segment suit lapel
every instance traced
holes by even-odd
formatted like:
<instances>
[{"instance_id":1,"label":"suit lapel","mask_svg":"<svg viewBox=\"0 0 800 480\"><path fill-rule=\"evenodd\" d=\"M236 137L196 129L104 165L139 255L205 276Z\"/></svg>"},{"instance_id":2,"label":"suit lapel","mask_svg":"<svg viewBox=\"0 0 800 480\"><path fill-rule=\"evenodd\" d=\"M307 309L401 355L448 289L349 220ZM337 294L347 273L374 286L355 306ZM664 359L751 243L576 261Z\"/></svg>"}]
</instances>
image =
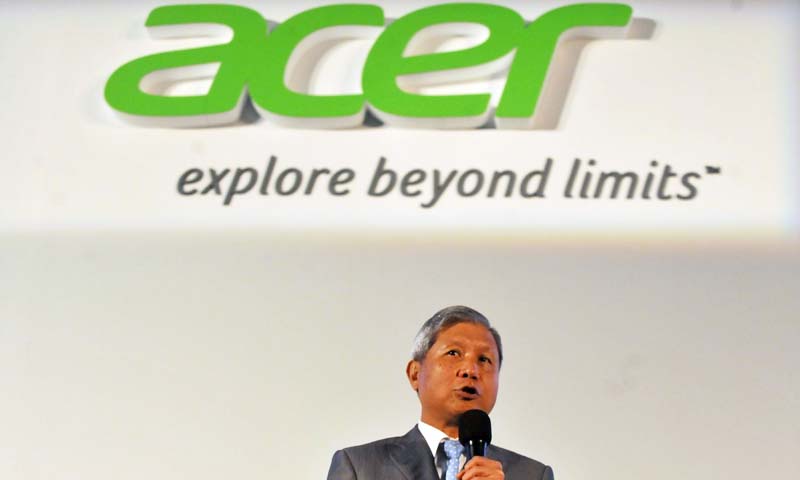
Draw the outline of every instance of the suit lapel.
<instances>
[{"instance_id":1,"label":"suit lapel","mask_svg":"<svg viewBox=\"0 0 800 480\"><path fill-rule=\"evenodd\" d=\"M429 448L418 428L416 426L391 446L389 451L390 457L403 474L406 480L438 480L433 457Z\"/></svg>"},{"instance_id":2,"label":"suit lapel","mask_svg":"<svg viewBox=\"0 0 800 480\"><path fill-rule=\"evenodd\" d=\"M488 444L485 451L486 457L493 460L502 462L503 459L500 457L498 457L498 453L500 453L496 448L492 448L492 444Z\"/></svg>"}]
</instances>

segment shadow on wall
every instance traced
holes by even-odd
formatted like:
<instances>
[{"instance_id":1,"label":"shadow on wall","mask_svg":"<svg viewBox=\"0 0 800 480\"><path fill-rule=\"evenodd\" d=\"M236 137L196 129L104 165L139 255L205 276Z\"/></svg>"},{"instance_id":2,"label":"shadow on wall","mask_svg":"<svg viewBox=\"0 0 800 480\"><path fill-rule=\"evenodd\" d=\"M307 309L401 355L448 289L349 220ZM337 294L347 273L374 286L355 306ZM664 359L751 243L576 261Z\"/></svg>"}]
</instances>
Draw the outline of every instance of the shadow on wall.
<instances>
[{"instance_id":1,"label":"shadow on wall","mask_svg":"<svg viewBox=\"0 0 800 480\"><path fill-rule=\"evenodd\" d=\"M579 60L586 45L595 40L587 37L578 37L566 41L559 45L555 52L542 93L542 97L534 118L534 129L546 130L558 128L563 110L574 76ZM653 37L656 27L656 22L650 19L640 18L633 18L626 39L648 40Z\"/></svg>"}]
</instances>

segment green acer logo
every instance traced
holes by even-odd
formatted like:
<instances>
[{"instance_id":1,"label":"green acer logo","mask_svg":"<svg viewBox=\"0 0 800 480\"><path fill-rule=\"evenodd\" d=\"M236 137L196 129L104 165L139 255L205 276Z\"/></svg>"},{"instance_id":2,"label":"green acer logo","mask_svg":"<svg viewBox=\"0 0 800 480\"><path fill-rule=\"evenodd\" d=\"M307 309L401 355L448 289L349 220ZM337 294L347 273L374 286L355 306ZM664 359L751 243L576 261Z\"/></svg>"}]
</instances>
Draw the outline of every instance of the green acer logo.
<instances>
[{"instance_id":1,"label":"green acer logo","mask_svg":"<svg viewBox=\"0 0 800 480\"><path fill-rule=\"evenodd\" d=\"M497 128L530 128L557 44L571 33L595 37L624 34L632 15L632 8L624 4L600 3L573 4L550 11L528 23L515 11L502 6L477 3L451 3L422 8L388 23L380 6L353 4L324 6L301 12L268 32L268 22L255 10L235 5L171 5L153 9L145 24L156 33L201 33L209 27L227 27L234 33L229 43L148 55L123 65L112 74L105 87L106 102L124 118L136 124L175 127L220 126L238 121L248 94L259 114L285 125L318 128L348 128L362 125L367 108L387 125L435 128L475 128L485 124L491 114L489 93L441 95L427 95L413 92L416 87L464 82L507 71L505 85L494 113ZM316 95L287 87L286 79L296 59L329 41L374 36L375 29L382 29L364 62L360 94ZM439 52L419 51L419 36L436 31L437 35L459 35L476 26L489 34L480 44L460 50ZM175 81L200 75L214 76L209 91L205 95L172 96L147 92L149 83Z\"/></svg>"}]
</instances>

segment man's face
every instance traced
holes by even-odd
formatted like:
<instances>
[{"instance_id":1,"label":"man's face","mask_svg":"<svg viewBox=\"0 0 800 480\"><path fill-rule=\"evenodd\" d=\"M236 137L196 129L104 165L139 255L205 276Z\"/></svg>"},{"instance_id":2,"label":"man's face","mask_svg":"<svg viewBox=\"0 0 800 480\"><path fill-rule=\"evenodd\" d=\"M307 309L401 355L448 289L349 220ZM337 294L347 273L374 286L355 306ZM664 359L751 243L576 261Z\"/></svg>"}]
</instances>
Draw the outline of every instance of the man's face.
<instances>
[{"instance_id":1,"label":"man's face","mask_svg":"<svg viewBox=\"0 0 800 480\"><path fill-rule=\"evenodd\" d=\"M422 409L421 420L442 430L444 426L457 425L458 417L467 410L480 409L487 413L491 412L497 398L499 375L499 353L493 337L487 328L481 325L472 323L458 323L440 331L437 340L427 353L422 362L412 361L408 363L407 374L411 385L418 393Z\"/></svg>"}]
</instances>

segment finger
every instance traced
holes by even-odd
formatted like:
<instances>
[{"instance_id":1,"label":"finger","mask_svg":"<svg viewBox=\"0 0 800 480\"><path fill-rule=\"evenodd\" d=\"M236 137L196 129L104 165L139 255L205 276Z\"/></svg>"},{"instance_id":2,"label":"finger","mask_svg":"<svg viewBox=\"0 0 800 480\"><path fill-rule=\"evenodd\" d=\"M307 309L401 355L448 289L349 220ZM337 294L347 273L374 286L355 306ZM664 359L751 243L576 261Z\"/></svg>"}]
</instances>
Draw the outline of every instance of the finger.
<instances>
[{"instance_id":1,"label":"finger","mask_svg":"<svg viewBox=\"0 0 800 480\"><path fill-rule=\"evenodd\" d=\"M490 480L502 480L504 476L501 462L499 462L487 459L480 460L472 459L465 467L458 478L460 480L469 480L473 479Z\"/></svg>"},{"instance_id":2,"label":"finger","mask_svg":"<svg viewBox=\"0 0 800 480\"><path fill-rule=\"evenodd\" d=\"M502 470L488 469L481 467L474 467L470 469L462 471L459 480L504 480L504 475Z\"/></svg>"},{"instance_id":3,"label":"finger","mask_svg":"<svg viewBox=\"0 0 800 480\"><path fill-rule=\"evenodd\" d=\"M495 460L480 456L476 456L471 459L465 464L465 468L468 468L472 466L482 466L502 469L502 464Z\"/></svg>"}]
</instances>

